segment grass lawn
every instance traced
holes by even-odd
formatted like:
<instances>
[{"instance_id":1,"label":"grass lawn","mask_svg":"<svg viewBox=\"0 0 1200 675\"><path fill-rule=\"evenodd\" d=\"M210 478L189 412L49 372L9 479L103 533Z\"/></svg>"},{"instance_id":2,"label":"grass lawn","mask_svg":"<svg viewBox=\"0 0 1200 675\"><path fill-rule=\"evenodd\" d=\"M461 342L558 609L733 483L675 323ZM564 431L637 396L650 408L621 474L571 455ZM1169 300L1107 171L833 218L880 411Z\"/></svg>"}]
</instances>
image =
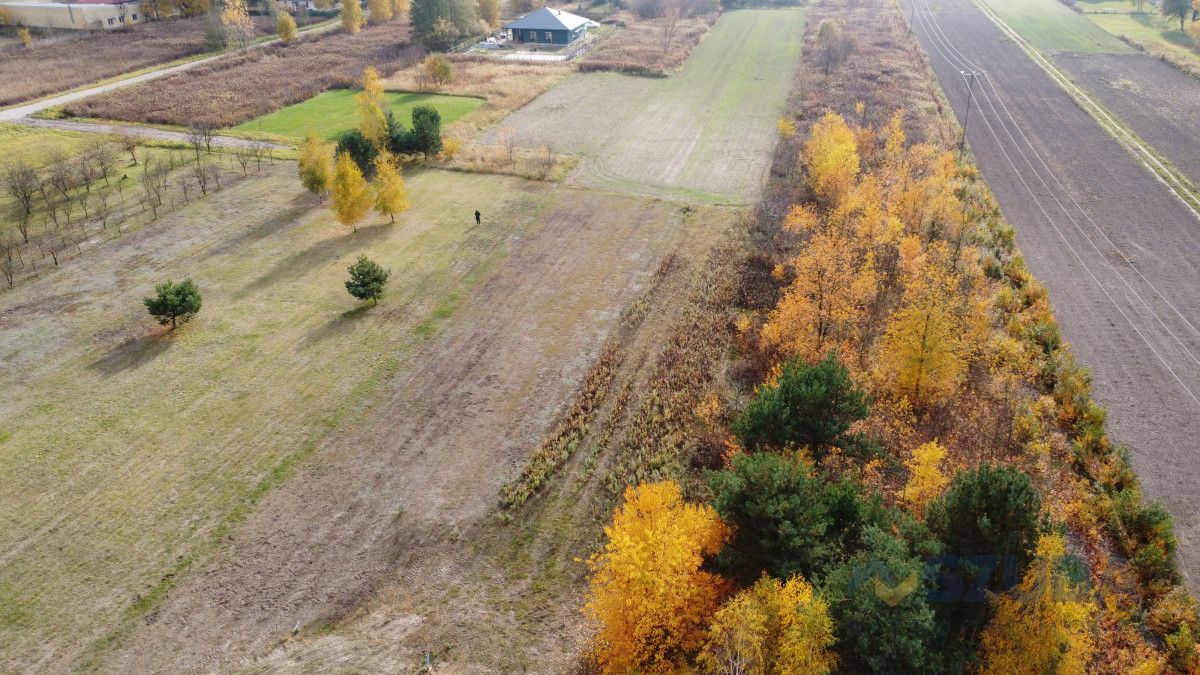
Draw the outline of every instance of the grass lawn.
<instances>
[{"instance_id":1,"label":"grass lawn","mask_svg":"<svg viewBox=\"0 0 1200 675\"><path fill-rule=\"evenodd\" d=\"M1056 0L981 0L1006 23L1036 47L1049 51L1122 54L1136 51L1081 15L1071 10Z\"/></svg>"},{"instance_id":2,"label":"grass lawn","mask_svg":"<svg viewBox=\"0 0 1200 675\"><path fill-rule=\"evenodd\" d=\"M339 89L325 92L301 103L289 106L231 128L238 132L260 132L280 136L302 138L310 128L329 140L335 140L338 136L356 125L356 90ZM384 92L391 111L407 126L411 124L411 112L414 107L424 105L434 107L440 114L444 127L474 111L484 102L479 98L411 92L390 92Z\"/></svg>"},{"instance_id":3,"label":"grass lawn","mask_svg":"<svg viewBox=\"0 0 1200 675\"><path fill-rule=\"evenodd\" d=\"M492 127L482 140L486 144L500 144L507 129L513 128L520 146L534 148L545 146L556 152L580 154L583 158L571 180L606 189L709 203L740 204L752 202L765 182L777 133L777 120L786 102L794 68L800 56L806 14L803 8L732 10L721 17L678 72L666 78L637 77L615 73L577 73Z\"/></svg>"},{"instance_id":4,"label":"grass lawn","mask_svg":"<svg viewBox=\"0 0 1200 675\"><path fill-rule=\"evenodd\" d=\"M405 176L413 208L392 224L373 214L353 234L297 185L294 163L280 162L203 200L194 200L149 227L104 244L56 270L0 294L0 447L0 671L75 671L98 644L141 622L143 614L265 494L399 370L416 344L458 317L457 309L505 258L510 242L542 224L548 213L585 211L623 222L638 221L650 202L503 177L427 170ZM140 302L160 280L193 278L204 293L202 313L173 334L155 324ZM394 271L382 301L372 308L356 301L344 289L347 266L362 253ZM495 216L477 227L471 214L482 199Z\"/></svg>"},{"instance_id":5,"label":"grass lawn","mask_svg":"<svg viewBox=\"0 0 1200 675\"><path fill-rule=\"evenodd\" d=\"M1187 33L1179 31L1177 22L1166 19L1157 14L1148 12L1144 14L1090 14L1088 18L1105 30L1115 35L1125 35L1146 46L1149 51L1172 54L1178 57L1200 63L1200 51L1196 47L1196 43Z\"/></svg>"},{"instance_id":6,"label":"grass lawn","mask_svg":"<svg viewBox=\"0 0 1200 675\"><path fill-rule=\"evenodd\" d=\"M4 163L24 161L34 165L44 164L48 157L57 149L69 156L76 154L95 138L88 134L33 127L0 122L0 162Z\"/></svg>"}]
</instances>

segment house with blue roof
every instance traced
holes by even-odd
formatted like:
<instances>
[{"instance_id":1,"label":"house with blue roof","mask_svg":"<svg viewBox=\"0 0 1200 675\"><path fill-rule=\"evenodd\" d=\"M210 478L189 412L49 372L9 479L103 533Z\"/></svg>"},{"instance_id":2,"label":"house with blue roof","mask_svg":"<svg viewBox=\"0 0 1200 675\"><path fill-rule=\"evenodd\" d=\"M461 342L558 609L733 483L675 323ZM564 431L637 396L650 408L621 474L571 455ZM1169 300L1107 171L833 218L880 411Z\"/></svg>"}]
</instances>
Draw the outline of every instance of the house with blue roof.
<instances>
[{"instance_id":1,"label":"house with blue roof","mask_svg":"<svg viewBox=\"0 0 1200 675\"><path fill-rule=\"evenodd\" d=\"M586 18L557 9L543 7L506 25L505 29L511 31L513 42L531 44L563 45L570 44L586 33L587 27L597 25Z\"/></svg>"}]
</instances>

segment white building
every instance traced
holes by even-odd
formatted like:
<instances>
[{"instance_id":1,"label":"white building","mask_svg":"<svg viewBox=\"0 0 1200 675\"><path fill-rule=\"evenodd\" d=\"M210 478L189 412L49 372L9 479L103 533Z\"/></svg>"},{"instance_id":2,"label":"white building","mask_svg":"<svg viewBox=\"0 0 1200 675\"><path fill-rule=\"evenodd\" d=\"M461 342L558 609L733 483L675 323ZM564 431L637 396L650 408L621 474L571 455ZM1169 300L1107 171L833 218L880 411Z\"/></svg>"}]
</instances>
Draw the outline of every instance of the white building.
<instances>
[{"instance_id":1,"label":"white building","mask_svg":"<svg viewBox=\"0 0 1200 675\"><path fill-rule=\"evenodd\" d=\"M142 22L144 18L138 0L72 0L68 2L56 2L36 0L0 0L0 6L6 9L14 22L22 26L65 29L113 29Z\"/></svg>"}]
</instances>

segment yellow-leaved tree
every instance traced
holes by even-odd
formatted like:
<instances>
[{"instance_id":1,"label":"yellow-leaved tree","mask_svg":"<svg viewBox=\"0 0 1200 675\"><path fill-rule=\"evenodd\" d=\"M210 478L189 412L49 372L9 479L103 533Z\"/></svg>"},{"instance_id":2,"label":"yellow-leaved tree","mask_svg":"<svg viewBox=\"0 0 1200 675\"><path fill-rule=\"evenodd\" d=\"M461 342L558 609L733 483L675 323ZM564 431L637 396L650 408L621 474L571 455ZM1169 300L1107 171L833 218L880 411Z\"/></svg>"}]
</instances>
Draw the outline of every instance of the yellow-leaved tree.
<instances>
[{"instance_id":1,"label":"yellow-leaved tree","mask_svg":"<svg viewBox=\"0 0 1200 675\"><path fill-rule=\"evenodd\" d=\"M344 29L351 34L357 34L361 29L364 22L363 13L360 0L344 0L342 6L340 13L340 17Z\"/></svg>"},{"instance_id":2,"label":"yellow-leaved tree","mask_svg":"<svg viewBox=\"0 0 1200 675\"><path fill-rule=\"evenodd\" d=\"M762 329L762 336L767 343L786 355L798 355L810 362L820 361L832 349L837 349L845 360L858 336L858 328L877 289L877 284L872 257L869 253L861 260L847 240L829 234L819 233L812 237L792 263L796 271L796 277Z\"/></svg>"},{"instance_id":3,"label":"yellow-leaved tree","mask_svg":"<svg viewBox=\"0 0 1200 675\"><path fill-rule=\"evenodd\" d=\"M297 37L297 25L291 14L285 11L280 11L277 18L276 27L278 37L285 42L289 42L293 40Z\"/></svg>"},{"instance_id":4,"label":"yellow-leaved tree","mask_svg":"<svg viewBox=\"0 0 1200 675\"><path fill-rule=\"evenodd\" d=\"M305 141L301 149L298 163L299 175L305 188L321 197L329 189L334 170L331 156L321 138L315 131L309 130L306 135Z\"/></svg>"},{"instance_id":5,"label":"yellow-leaved tree","mask_svg":"<svg viewBox=\"0 0 1200 675\"><path fill-rule=\"evenodd\" d=\"M485 22L490 30L495 30L500 27L501 5L500 0L476 0L477 8L477 12L481 20Z\"/></svg>"},{"instance_id":6,"label":"yellow-leaved tree","mask_svg":"<svg viewBox=\"0 0 1200 675\"><path fill-rule=\"evenodd\" d=\"M352 227L356 232L356 225L371 208L372 202L370 191L361 171L347 151L338 155L330 189L332 208L338 221Z\"/></svg>"},{"instance_id":7,"label":"yellow-leaved tree","mask_svg":"<svg viewBox=\"0 0 1200 675\"><path fill-rule=\"evenodd\" d=\"M392 0L393 18L401 18L408 14L411 6L411 0Z\"/></svg>"},{"instance_id":8,"label":"yellow-leaved tree","mask_svg":"<svg viewBox=\"0 0 1200 675\"><path fill-rule=\"evenodd\" d=\"M785 583L765 575L755 586L737 594L714 615L706 644L697 662L708 673L801 673L819 675L831 672L837 665L836 655L831 649L836 640L827 604L802 577L793 577Z\"/></svg>"},{"instance_id":9,"label":"yellow-leaved tree","mask_svg":"<svg viewBox=\"0 0 1200 675\"><path fill-rule=\"evenodd\" d=\"M718 553L731 533L710 505L685 503L676 483L669 481L626 488L623 504L614 511L613 522L604 529L608 539L604 549L587 560L591 572L589 597L583 610L599 627L591 649L598 664L606 673L668 672L680 669L704 643L706 624L719 605L728 583L721 577L700 569L706 557Z\"/></svg>"},{"instance_id":10,"label":"yellow-leaved tree","mask_svg":"<svg viewBox=\"0 0 1200 675\"><path fill-rule=\"evenodd\" d=\"M808 181L817 200L826 205L837 204L852 189L861 167L855 134L840 115L829 112L812 127L809 138L803 150L803 156L808 172Z\"/></svg>"},{"instance_id":11,"label":"yellow-leaved tree","mask_svg":"<svg viewBox=\"0 0 1200 675\"><path fill-rule=\"evenodd\" d=\"M910 477L901 494L902 498L918 518L923 518L925 506L944 489L950 480L943 472L941 466L947 451L935 440L924 444L914 449L911 456L905 463L910 472Z\"/></svg>"},{"instance_id":12,"label":"yellow-leaved tree","mask_svg":"<svg viewBox=\"0 0 1200 675\"><path fill-rule=\"evenodd\" d=\"M936 260L917 265L916 274L907 286L902 304L890 317L881 345L878 363L880 372L889 389L898 397L908 397L911 403L918 406L943 402L955 394L965 377L970 346L968 341L969 325L958 306L957 293L957 279Z\"/></svg>"},{"instance_id":13,"label":"yellow-leaved tree","mask_svg":"<svg viewBox=\"0 0 1200 675\"><path fill-rule=\"evenodd\" d=\"M384 108L386 104L384 92L378 71L373 67L367 67L363 73L363 88L356 96L358 115L358 127L361 132L376 148L383 149L387 147L387 123Z\"/></svg>"},{"instance_id":14,"label":"yellow-leaved tree","mask_svg":"<svg viewBox=\"0 0 1200 675\"><path fill-rule=\"evenodd\" d=\"M370 21L373 23L381 23L389 21L393 18L394 8L391 0L368 0L368 7L370 15Z\"/></svg>"},{"instance_id":15,"label":"yellow-leaved tree","mask_svg":"<svg viewBox=\"0 0 1200 675\"><path fill-rule=\"evenodd\" d=\"M378 213L392 217L390 222L395 223L395 214L404 212L410 208L404 181L391 155L387 153L380 153L375 162L376 169L375 188L375 209Z\"/></svg>"},{"instance_id":16,"label":"yellow-leaved tree","mask_svg":"<svg viewBox=\"0 0 1200 675\"><path fill-rule=\"evenodd\" d=\"M229 39L233 41L239 46L244 46L253 37L255 29L252 21L249 16L245 0L226 0L221 16L221 22Z\"/></svg>"},{"instance_id":17,"label":"yellow-leaved tree","mask_svg":"<svg viewBox=\"0 0 1200 675\"><path fill-rule=\"evenodd\" d=\"M1035 559L1019 585L1012 591L995 598L993 617L980 638L980 672L986 675L1018 673L1085 673L1094 647L1091 629L1091 618L1096 606L1058 570L1058 563L1066 551L1062 535L1053 534L1039 537Z\"/></svg>"}]
</instances>

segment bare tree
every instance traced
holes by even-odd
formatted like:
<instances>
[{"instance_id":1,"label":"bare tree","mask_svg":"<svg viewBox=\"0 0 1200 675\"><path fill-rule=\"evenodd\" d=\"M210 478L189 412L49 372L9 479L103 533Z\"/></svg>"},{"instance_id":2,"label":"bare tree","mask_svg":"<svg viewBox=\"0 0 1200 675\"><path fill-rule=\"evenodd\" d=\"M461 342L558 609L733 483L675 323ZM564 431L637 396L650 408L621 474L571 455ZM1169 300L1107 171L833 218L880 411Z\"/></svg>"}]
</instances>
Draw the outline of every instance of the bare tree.
<instances>
[{"instance_id":1,"label":"bare tree","mask_svg":"<svg viewBox=\"0 0 1200 675\"><path fill-rule=\"evenodd\" d=\"M17 255L18 242L10 236L4 236L0 238L0 273L5 279L10 289L14 286L14 282L15 276L20 267Z\"/></svg>"},{"instance_id":2,"label":"bare tree","mask_svg":"<svg viewBox=\"0 0 1200 675\"><path fill-rule=\"evenodd\" d=\"M17 218L17 227L24 241L29 242L29 227L34 205L34 201L38 193L39 179L37 170L23 160L19 159L6 167L3 176L5 192L11 196L15 205Z\"/></svg>"},{"instance_id":3,"label":"bare tree","mask_svg":"<svg viewBox=\"0 0 1200 675\"><path fill-rule=\"evenodd\" d=\"M247 175L248 165L251 159L249 148L238 148L235 152L235 156L236 160L240 166L244 177Z\"/></svg>"},{"instance_id":4,"label":"bare tree","mask_svg":"<svg viewBox=\"0 0 1200 675\"><path fill-rule=\"evenodd\" d=\"M516 131L511 127L505 127L500 132L500 137L507 153L507 161L510 165L515 161L516 138Z\"/></svg>"},{"instance_id":5,"label":"bare tree","mask_svg":"<svg viewBox=\"0 0 1200 675\"><path fill-rule=\"evenodd\" d=\"M265 156L273 159L273 155L271 155L271 144L263 140L253 140L250 146L250 151L255 160L257 170L261 171L262 160Z\"/></svg>"},{"instance_id":6,"label":"bare tree","mask_svg":"<svg viewBox=\"0 0 1200 675\"><path fill-rule=\"evenodd\" d=\"M131 159L131 165L136 166L138 162L136 155L136 150L143 145L145 141L141 132L134 130L127 130L115 133L113 137L114 142L125 152L129 152Z\"/></svg>"},{"instance_id":7,"label":"bare tree","mask_svg":"<svg viewBox=\"0 0 1200 675\"><path fill-rule=\"evenodd\" d=\"M663 32L662 59L665 61L677 32L682 11L679 0L664 0L661 19Z\"/></svg>"},{"instance_id":8,"label":"bare tree","mask_svg":"<svg viewBox=\"0 0 1200 675\"><path fill-rule=\"evenodd\" d=\"M208 172L211 179L215 185L217 191L222 188L220 181L221 172L219 163L213 162L208 165Z\"/></svg>"},{"instance_id":9,"label":"bare tree","mask_svg":"<svg viewBox=\"0 0 1200 675\"><path fill-rule=\"evenodd\" d=\"M142 201L152 212L152 219L157 220L157 209L163 205L162 193L164 186L161 163L147 159L145 168L141 177L141 185L143 193Z\"/></svg>"},{"instance_id":10,"label":"bare tree","mask_svg":"<svg viewBox=\"0 0 1200 675\"><path fill-rule=\"evenodd\" d=\"M195 160L199 163L201 150L205 147L204 130L199 126L189 128L187 132L187 142L191 147L195 156Z\"/></svg>"},{"instance_id":11,"label":"bare tree","mask_svg":"<svg viewBox=\"0 0 1200 675\"><path fill-rule=\"evenodd\" d=\"M203 196L207 195L209 176L207 171L201 162L197 162L193 167L192 173L195 178Z\"/></svg>"}]
</instances>

